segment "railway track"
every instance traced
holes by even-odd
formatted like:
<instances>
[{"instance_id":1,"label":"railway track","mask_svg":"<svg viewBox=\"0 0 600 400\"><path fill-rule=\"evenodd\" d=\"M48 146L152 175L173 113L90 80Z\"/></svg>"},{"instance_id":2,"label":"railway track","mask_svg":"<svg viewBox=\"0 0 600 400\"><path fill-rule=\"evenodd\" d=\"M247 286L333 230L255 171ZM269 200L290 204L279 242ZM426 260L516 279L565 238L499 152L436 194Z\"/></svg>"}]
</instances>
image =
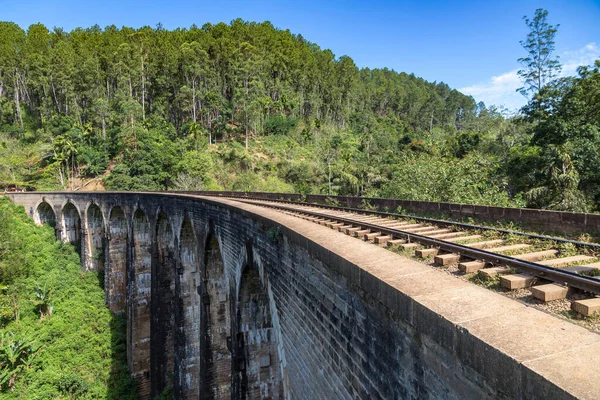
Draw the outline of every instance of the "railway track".
<instances>
[{"instance_id":1,"label":"railway track","mask_svg":"<svg viewBox=\"0 0 600 400\"><path fill-rule=\"evenodd\" d=\"M566 298L570 291L586 292L590 298L571 302L571 309L585 316L600 311L600 261L600 245L475 225L383 212L285 201L267 200L245 196L233 197L227 196L233 200L270 208L323 225L349 235L382 246L394 247L415 252L415 256L425 258L432 257L435 266L457 268L460 274L476 274L481 280L499 280L500 285L508 290L529 289L533 297L545 302Z\"/></svg>"}]
</instances>

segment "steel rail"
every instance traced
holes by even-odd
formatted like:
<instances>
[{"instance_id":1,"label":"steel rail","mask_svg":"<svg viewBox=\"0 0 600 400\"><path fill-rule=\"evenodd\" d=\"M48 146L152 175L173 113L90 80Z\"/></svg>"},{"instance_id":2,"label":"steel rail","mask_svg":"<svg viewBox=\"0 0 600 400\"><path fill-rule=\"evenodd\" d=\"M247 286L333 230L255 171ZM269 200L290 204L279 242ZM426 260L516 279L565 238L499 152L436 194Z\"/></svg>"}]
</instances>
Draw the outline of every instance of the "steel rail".
<instances>
[{"instance_id":1,"label":"steel rail","mask_svg":"<svg viewBox=\"0 0 600 400\"><path fill-rule=\"evenodd\" d=\"M214 197L220 197L236 199L244 199L275 202L278 203L308 206L339 211L346 211L361 214L379 215L380 216L412 219L418 221L427 222L444 226L453 226L472 229L491 231L507 234L515 235L535 239L571 244L577 247L586 247L600 252L600 244L584 242L549 236L528 233L504 229L444 220L440 220L424 217L420 217L411 215L387 212L346 207L327 205L320 204L282 200L264 199L259 197L243 196L230 196L214 195Z\"/></svg>"},{"instance_id":2,"label":"steel rail","mask_svg":"<svg viewBox=\"0 0 600 400\"><path fill-rule=\"evenodd\" d=\"M441 240L421 235L366 222L357 221L350 218L334 216L328 214L288 207L283 205L265 204L258 204L254 201L269 201L260 198L260 200L242 201L248 204L253 204L269 208L283 210L337 221L357 226L363 229L367 229L387 235L404 239L410 242L416 242L436 247L446 251L477 260L478 259L497 265L504 265L533 273L537 276L559 283L597 294L600 294L600 280L595 278L538 264L491 252Z\"/></svg>"}]
</instances>

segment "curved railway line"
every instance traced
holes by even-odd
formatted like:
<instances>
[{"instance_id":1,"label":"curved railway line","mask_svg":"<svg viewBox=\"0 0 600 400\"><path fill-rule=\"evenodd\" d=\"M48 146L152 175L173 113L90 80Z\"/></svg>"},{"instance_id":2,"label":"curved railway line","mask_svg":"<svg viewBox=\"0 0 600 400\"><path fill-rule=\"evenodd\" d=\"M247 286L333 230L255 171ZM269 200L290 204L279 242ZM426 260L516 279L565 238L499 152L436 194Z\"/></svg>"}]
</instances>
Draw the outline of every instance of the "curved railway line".
<instances>
[{"instance_id":1,"label":"curved railway line","mask_svg":"<svg viewBox=\"0 0 600 400\"><path fill-rule=\"evenodd\" d=\"M414 250L416 257L433 257L434 265L442 267L457 266L459 271L465 274L477 273L481 279L499 279L501 286L508 290L529 288L533 297L544 302L566 298L570 290L587 293L589 298L571 302L571 310L586 316L600 311L600 289L600 258L600 245L589 243L469 224L370 210L277 200L268 200L246 196L218 196L270 208L326 226L341 232L381 246L396 246L405 250Z\"/></svg>"}]
</instances>

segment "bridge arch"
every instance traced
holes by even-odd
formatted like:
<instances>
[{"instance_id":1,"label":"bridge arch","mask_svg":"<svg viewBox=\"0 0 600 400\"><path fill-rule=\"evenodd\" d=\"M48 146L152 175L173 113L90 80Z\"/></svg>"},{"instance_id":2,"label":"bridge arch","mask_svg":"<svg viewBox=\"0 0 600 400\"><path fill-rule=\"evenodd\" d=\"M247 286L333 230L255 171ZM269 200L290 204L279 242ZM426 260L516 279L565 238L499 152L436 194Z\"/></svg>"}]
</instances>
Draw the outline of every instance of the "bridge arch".
<instances>
[{"instance_id":1,"label":"bridge arch","mask_svg":"<svg viewBox=\"0 0 600 400\"><path fill-rule=\"evenodd\" d=\"M106 296L108 305L111 310L115 312L124 312L126 307L127 285L127 254L129 231L127 218L122 208L118 206L114 206L110 211L107 233L107 242L108 264L106 271L106 281L105 286L107 290Z\"/></svg>"},{"instance_id":2,"label":"bridge arch","mask_svg":"<svg viewBox=\"0 0 600 400\"><path fill-rule=\"evenodd\" d=\"M79 252L81 248L82 228L80 211L76 205L69 199L61 208L62 222L61 220L62 225L61 229L62 233L61 238L64 243L73 243Z\"/></svg>"},{"instance_id":3,"label":"bridge arch","mask_svg":"<svg viewBox=\"0 0 600 400\"><path fill-rule=\"evenodd\" d=\"M182 393L182 397L199 397L198 392L200 372L200 296L197 289L199 282L198 272L199 268L199 245L192 219L185 213L179 236L179 265L177 277L177 292L179 297L177 301L176 316L181 332L188 332L181 336L177 342L179 346L176 350L176 385Z\"/></svg>"},{"instance_id":4,"label":"bridge arch","mask_svg":"<svg viewBox=\"0 0 600 400\"><path fill-rule=\"evenodd\" d=\"M86 211L86 245L85 252L86 256L84 262L84 269L89 270L99 270L104 271L106 256L106 241L104 216L99 206L94 203L90 203Z\"/></svg>"},{"instance_id":5,"label":"bridge arch","mask_svg":"<svg viewBox=\"0 0 600 400\"><path fill-rule=\"evenodd\" d=\"M254 259L252 241L246 244L246 260L242 267L239 280L235 318L236 343L235 344L232 380L234 393L237 392L237 398L245 399L262 398L284 398L284 388L278 350L277 336L274 331L271 306L267 289L268 284L266 274L262 273Z\"/></svg>"},{"instance_id":6,"label":"bridge arch","mask_svg":"<svg viewBox=\"0 0 600 400\"><path fill-rule=\"evenodd\" d=\"M160 208L156 220L155 245L153 250L152 271L152 291L151 296L152 300L151 343L151 365L152 397L159 396L166 388L172 388L175 369L174 355L175 351L175 332L176 270L177 260L175 251L177 238L174 234L173 226L168 217Z\"/></svg>"},{"instance_id":7,"label":"bridge arch","mask_svg":"<svg viewBox=\"0 0 600 400\"><path fill-rule=\"evenodd\" d=\"M221 252L221 245L210 223L210 228L205 242L204 255L204 269L203 274L202 297L203 308L202 313L202 320L203 332L201 338L201 356L202 360L201 393L201 398L231 398L231 352L230 348L231 324L230 289Z\"/></svg>"},{"instance_id":8,"label":"bridge arch","mask_svg":"<svg viewBox=\"0 0 600 400\"><path fill-rule=\"evenodd\" d=\"M53 207L46 199L42 199L41 201L37 203L35 207L34 220L36 224L41 225L47 223L56 228L56 215Z\"/></svg>"},{"instance_id":9,"label":"bridge arch","mask_svg":"<svg viewBox=\"0 0 600 400\"><path fill-rule=\"evenodd\" d=\"M138 206L133 214L132 223L131 267L128 272L127 297L131 299L128 305L128 359L131 375L138 380L138 397L148 397L151 391L150 384L151 304L151 285L152 243L153 237L150 222L144 209Z\"/></svg>"}]
</instances>

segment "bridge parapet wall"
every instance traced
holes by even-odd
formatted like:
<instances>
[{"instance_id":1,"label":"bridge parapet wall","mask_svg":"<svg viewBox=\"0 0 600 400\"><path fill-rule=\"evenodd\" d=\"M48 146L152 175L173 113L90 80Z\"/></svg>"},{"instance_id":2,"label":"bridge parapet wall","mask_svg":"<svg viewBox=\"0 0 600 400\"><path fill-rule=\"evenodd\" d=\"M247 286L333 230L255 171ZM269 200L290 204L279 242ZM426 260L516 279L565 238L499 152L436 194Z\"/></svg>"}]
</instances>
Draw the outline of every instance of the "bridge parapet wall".
<instances>
[{"instance_id":1,"label":"bridge parapet wall","mask_svg":"<svg viewBox=\"0 0 600 400\"><path fill-rule=\"evenodd\" d=\"M202 195L222 196L245 195L274 200L304 201L326 205L336 205L355 208L362 208L367 204L375 209L396 212L399 207L410 212L437 213L459 218L473 217L486 221L516 222L524 226L559 233L595 233L600 232L600 214L566 212L547 210L476 205L381 198L356 197L348 196L306 195L283 193L255 192L247 193L222 191L218 192L211 192L199 191L197 192L186 192Z\"/></svg>"},{"instance_id":2,"label":"bridge parapet wall","mask_svg":"<svg viewBox=\"0 0 600 400\"><path fill-rule=\"evenodd\" d=\"M130 366L137 362L143 368L134 371L140 382L140 397L154 396L170 385L178 398L206 398L229 391L238 399L243 392L254 397L347 399L354 398L507 398L526 399L599 398L600 390L593 379L600 371L599 361L593 357L600 347L598 335L395 254L290 216L235 201L173 194L137 193L24 193L10 196L35 217L36 208L43 200L52 206L59 221L64 203L69 200L81 211L96 203L106 221L110 221L111 212L118 206L127 219L127 250L107 252L106 268L107 286L115 279L115 258L126 262L126 304L110 307L128 314ZM133 285L149 285L135 278L133 222L136 211L143 210L148 219L151 248L150 287L134 289ZM135 293L142 289L149 289L150 318L134 318ZM173 233L172 244L159 246L158 227L167 225L160 213L166 216ZM569 365L569 372L580 376L575 383L554 363L557 357ZM174 297L173 320L161 317L164 303ZM136 337L160 349L146 352L144 346L135 348ZM232 373L230 381L215 373L215 368ZM105 232L122 232L123 222L114 228L109 223ZM175 248L168 263L163 249ZM175 268L174 283L168 279L168 268ZM230 358L230 367L224 367L223 356ZM82 213L82 225L87 226L87 213ZM135 337L136 331L150 332Z\"/></svg>"}]
</instances>

